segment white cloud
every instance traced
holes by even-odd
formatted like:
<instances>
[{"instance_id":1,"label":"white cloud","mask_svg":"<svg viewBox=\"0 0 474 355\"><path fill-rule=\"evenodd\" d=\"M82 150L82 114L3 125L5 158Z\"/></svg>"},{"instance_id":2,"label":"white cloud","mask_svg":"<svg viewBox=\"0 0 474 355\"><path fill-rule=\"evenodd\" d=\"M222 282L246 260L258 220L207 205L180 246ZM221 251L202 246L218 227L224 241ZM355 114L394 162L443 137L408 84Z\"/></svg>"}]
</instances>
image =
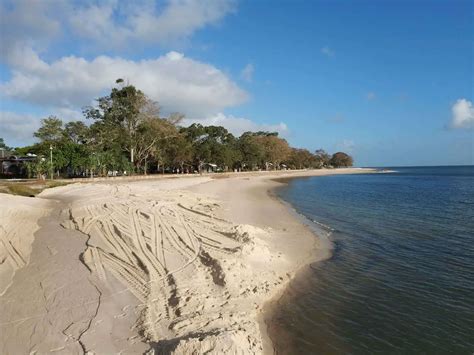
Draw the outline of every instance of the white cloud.
<instances>
[{"instance_id":1,"label":"white cloud","mask_svg":"<svg viewBox=\"0 0 474 355\"><path fill-rule=\"evenodd\" d=\"M217 23L228 14L235 10L235 0L168 0L163 3L156 0L136 0L132 1L106 0L98 2L93 0L76 1L50 0L39 1L23 0L5 0L0 3L0 32L2 36L2 45L6 48L17 46L32 46L36 50L42 49L53 39L58 39L65 33L87 40L88 50L93 44L102 49L107 48L128 47L143 44L169 44L176 41L185 40L198 30Z\"/></svg>"},{"instance_id":2,"label":"white cloud","mask_svg":"<svg viewBox=\"0 0 474 355\"><path fill-rule=\"evenodd\" d=\"M254 72L254 68L253 64L247 64L242 70L240 74L241 78L245 81L250 82L252 81Z\"/></svg>"},{"instance_id":3,"label":"white cloud","mask_svg":"<svg viewBox=\"0 0 474 355\"><path fill-rule=\"evenodd\" d=\"M452 112L451 127L454 128L466 128L464 129L474 128L474 108L471 101L469 101L463 98L464 99L458 99L452 107Z\"/></svg>"},{"instance_id":4,"label":"white cloud","mask_svg":"<svg viewBox=\"0 0 474 355\"><path fill-rule=\"evenodd\" d=\"M31 144L35 141L33 134L41 125L41 119L51 116L55 116L61 119L65 122L80 120L85 121L84 117L80 111L63 108L52 108L50 112L46 115L28 114L17 113L8 111L0 111L0 137L4 139L8 144L17 145Z\"/></svg>"},{"instance_id":5,"label":"white cloud","mask_svg":"<svg viewBox=\"0 0 474 355\"><path fill-rule=\"evenodd\" d=\"M227 116L222 113L218 113L218 114L208 118L202 119L185 119L182 125L189 125L193 123L200 123L204 125L210 125L223 126L236 136L239 136L243 133L249 131L263 131L278 132L280 136L287 137L289 133L288 127L285 123L281 122L277 124L261 124L257 123L245 118L240 118L232 116Z\"/></svg>"},{"instance_id":6,"label":"white cloud","mask_svg":"<svg viewBox=\"0 0 474 355\"><path fill-rule=\"evenodd\" d=\"M15 142L22 141L33 142L33 132L39 128L40 124L40 118L34 115L28 114L21 114L12 112L4 111L0 111L0 137L4 138L4 139L7 144L14 144Z\"/></svg>"},{"instance_id":7,"label":"white cloud","mask_svg":"<svg viewBox=\"0 0 474 355\"><path fill-rule=\"evenodd\" d=\"M209 24L214 24L235 9L235 2L227 0L170 0L161 12L156 11L157 6L151 2L147 2L141 5L136 5L126 9L128 15L125 20L125 26L130 32L130 39L138 39L152 43L160 43L167 42L189 36L194 32Z\"/></svg>"},{"instance_id":8,"label":"white cloud","mask_svg":"<svg viewBox=\"0 0 474 355\"><path fill-rule=\"evenodd\" d=\"M325 46L326 47L321 48L321 53L329 57L333 57L335 54L335 52L331 49L329 47Z\"/></svg>"},{"instance_id":9,"label":"white cloud","mask_svg":"<svg viewBox=\"0 0 474 355\"><path fill-rule=\"evenodd\" d=\"M21 53L23 47L30 47L34 45L42 49L53 39L57 38L60 32L61 27L60 18L55 17L55 13L62 13L63 5L60 1L34 1L24 0L10 1L6 0L0 2L0 32L2 48L0 51L0 59L8 63L15 63L20 67L23 61ZM52 11L54 6L56 11Z\"/></svg>"},{"instance_id":10,"label":"white cloud","mask_svg":"<svg viewBox=\"0 0 474 355\"><path fill-rule=\"evenodd\" d=\"M376 98L376 94L373 92L368 92L366 95L367 100L369 100L370 101L375 99Z\"/></svg>"},{"instance_id":11,"label":"white cloud","mask_svg":"<svg viewBox=\"0 0 474 355\"><path fill-rule=\"evenodd\" d=\"M93 99L109 91L116 78L122 78L135 85L153 99L159 102L165 112L180 111L191 117L203 117L215 114L226 108L240 104L247 100L248 95L220 70L211 65L188 58L181 53L171 52L155 59L135 61L123 59L118 57L100 56L90 61L80 57L71 56L62 58L49 64L41 60L34 51L25 51L20 67L12 67L12 78L7 82L0 84L0 92L10 98L41 106L76 109L91 103Z\"/></svg>"}]
</instances>

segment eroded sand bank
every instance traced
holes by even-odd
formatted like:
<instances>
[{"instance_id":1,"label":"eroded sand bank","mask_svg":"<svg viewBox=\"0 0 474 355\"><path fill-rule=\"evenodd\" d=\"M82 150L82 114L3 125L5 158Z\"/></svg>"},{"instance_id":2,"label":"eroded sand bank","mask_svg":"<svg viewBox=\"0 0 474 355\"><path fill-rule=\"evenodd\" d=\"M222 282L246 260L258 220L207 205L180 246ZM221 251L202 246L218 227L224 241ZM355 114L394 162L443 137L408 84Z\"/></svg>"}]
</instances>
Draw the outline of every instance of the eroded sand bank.
<instances>
[{"instance_id":1,"label":"eroded sand bank","mask_svg":"<svg viewBox=\"0 0 474 355\"><path fill-rule=\"evenodd\" d=\"M218 179L206 177L78 184L46 190L36 199L13 197L0 194L1 247L0 255L6 255L0 268L3 286L3 276L16 265L0 301L0 340L2 353L84 353L88 351L95 353L142 353L146 352L167 353L259 353L272 351L261 316L264 305L279 294L297 270L311 261L327 256L328 248L281 203L268 195L267 191L277 184L271 178L285 176L364 172L356 169L331 171L323 170L281 174L237 174ZM18 259L8 247L15 238L23 241L26 256L31 249L31 256ZM21 213L23 204L31 206ZM25 225L22 229L15 229L17 225Z\"/></svg>"}]
</instances>

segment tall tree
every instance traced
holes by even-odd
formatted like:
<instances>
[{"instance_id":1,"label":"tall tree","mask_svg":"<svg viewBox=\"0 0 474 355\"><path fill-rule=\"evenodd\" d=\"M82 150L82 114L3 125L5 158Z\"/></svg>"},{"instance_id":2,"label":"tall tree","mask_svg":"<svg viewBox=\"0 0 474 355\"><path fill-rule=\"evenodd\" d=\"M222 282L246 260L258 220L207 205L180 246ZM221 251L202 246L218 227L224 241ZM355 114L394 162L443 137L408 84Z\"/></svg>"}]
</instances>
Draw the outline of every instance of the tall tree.
<instances>
[{"instance_id":1,"label":"tall tree","mask_svg":"<svg viewBox=\"0 0 474 355\"><path fill-rule=\"evenodd\" d=\"M140 126L146 119L153 118L158 118L159 108L157 104L147 98L143 92L137 89L133 85L129 85L111 89L111 94L97 99L97 106L93 107L86 107L84 110L85 117L100 122L94 129L103 131L100 133L109 132L108 142L109 146L111 142L121 145L122 149L128 152L132 162L135 162L135 157L137 150L137 145L140 139L139 134ZM118 79L117 83L124 82Z\"/></svg>"},{"instance_id":2,"label":"tall tree","mask_svg":"<svg viewBox=\"0 0 474 355\"><path fill-rule=\"evenodd\" d=\"M210 163L218 165L221 169L225 170L228 168L233 167L235 163L239 158L236 152L233 150L237 148L237 141L234 136L223 127L219 126L209 126L205 127L200 124L192 124L191 126L182 128L181 131L191 144L193 152L193 159L197 169L201 172L202 166L206 163Z\"/></svg>"},{"instance_id":3,"label":"tall tree","mask_svg":"<svg viewBox=\"0 0 474 355\"><path fill-rule=\"evenodd\" d=\"M81 143L85 143L89 134L89 128L81 121L72 121L74 122L69 122L65 124L64 133L66 137L76 144Z\"/></svg>"},{"instance_id":4,"label":"tall tree","mask_svg":"<svg viewBox=\"0 0 474 355\"><path fill-rule=\"evenodd\" d=\"M310 152L306 149L304 149L292 148L292 150L289 158L288 163L291 167L298 169L309 168L315 167L316 165L316 157Z\"/></svg>"},{"instance_id":5,"label":"tall tree","mask_svg":"<svg viewBox=\"0 0 474 355\"><path fill-rule=\"evenodd\" d=\"M171 140L166 141L167 144L163 144L163 162L169 166L173 168L179 168L181 173L188 171L192 171L191 167L193 158L193 152L192 143L187 139L183 133L179 132L177 136Z\"/></svg>"},{"instance_id":6,"label":"tall tree","mask_svg":"<svg viewBox=\"0 0 474 355\"><path fill-rule=\"evenodd\" d=\"M254 135L257 137L257 142L263 147L264 155L264 165L266 170L270 169L270 166L273 166L273 169L279 169L282 162L287 160L290 157L291 149L288 143L285 139L279 138L277 133L258 132Z\"/></svg>"},{"instance_id":7,"label":"tall tree","mask_svg":"<svg viewBox=\"0 0 474 355\"><path fill-rule=\"evenodd\" d=\"M319 149L315 151L315 155L319 165L319 167L328 167L330 163L331 156L323 149Z\"/></svg>"},{"instance_id":8,"label":"tall tree","mask_svg":"<svg viewBox=\"0 0 474 355\"><path fill-rule=\"evenodd\" d=\"M256 135L252 132L244 132L239 138L238 143L239 149L241 153L241 167L246 170L253 170L257 169L264 159L265 153L263 145L259 141Z\"/></svg>"},{"instance_id":9,"label":"tall tree","mask_svg":"<svg viewBox=\"0 0 474 355\"><path fill-rule=\"evenodd\" d=\"M34 133L34 136L44 143L50 144L59 142L64 136L63 124L62 120L54 116L49 116L48 118L42 119L41 123L41 127Z\"/></svg>"},{"instance_id":10,"label":"tall tree","mask_svg":"<svg viewBox=\"0 0 474 355\"><path fill-rule=\"evenodd\" d=\"M334 154L333 153L332 159L331 157L330 163L332 166L337 168L340 167L351 167L353 164L353 158L349 155L343 152L338 152Z\"/></svg>"},{"instance_id":11,"label":"tall tree","mask_svg":"<svg viewBox=\"0 0 474 355\"><path fill-rule=\"evenodd\" d=\"M171 142L180 136L178 130L174 124L168 120L155 117L148 117L139 124L137 131L139 138L136 144L136 160L137 166L142 167L146 174L147 166L151 161L156 160L160 157L163 157L164 152L169 142Z\"/></svg>"}]
</instances>

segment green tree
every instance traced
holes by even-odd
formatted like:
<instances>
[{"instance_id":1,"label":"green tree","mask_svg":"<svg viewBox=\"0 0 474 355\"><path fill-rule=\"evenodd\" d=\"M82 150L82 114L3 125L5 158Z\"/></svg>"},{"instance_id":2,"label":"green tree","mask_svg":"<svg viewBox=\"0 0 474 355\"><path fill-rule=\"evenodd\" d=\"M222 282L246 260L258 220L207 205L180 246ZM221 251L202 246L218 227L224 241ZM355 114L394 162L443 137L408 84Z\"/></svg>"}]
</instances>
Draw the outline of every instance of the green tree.
<instances>
[{"instance_id":1,"label":"green tree","mask_svg":"<svg viewBox=\"0 0 474 355\"><path fill-rule=\"evenodd\" d=\"M333 153L332 159L331 157L330 163L332 166L337 168L340 167L351 167L353 164L353 158L349 155L343 152L338 152L334 154Z\"/></svg>"},{"instance_id":2,"label":"green tree","mask_svg":"<svg viewBox=\"0 0 474 355\"><path fill-rule=\"evenodd\" d=\"M219 126L209 126L205 127L200 124L192 124L191 126L181 129L181 131L192 145L193 157L194 162L200 173L202 169L202 166L206 163L212 163L218 165L220 169L225 170L233 166L240 158L238 150L237 141L235 137L223 127Z\"/></svg>"},{"instance_id":3,"label":"green tree","mask_svg":"<svg viewBox=\"0 0 474 355\"><path fill-rule=\"evenodd\" d=\"M188 141L183 133L179 132L177 136L171 140L169 140L164 144L162 146L162 154L163 162L169 166L179 168L182 174L186 170L190 170L190 166L192 165L193 155L192 143Z\"/></svg>"},{"instance_id":4,"label":"green tree","mask_svg":"<svg viewBox=\"0 0 474 355\"><path fill-rule=\"evenodd\" d=\"M323 149L319 149L315 151L315 156L318 164L320 168L327 167L330 165L331 156Z\"/></svg>"},{"instance_id":5,"label":"green tree","mask_svg":"<svg viewBox=\"0 0 474 355\"><path fill-rule=\"evenodd\" d=\"M47 160L43 158L40 158L35 161L25 163L27 173L29 178L35 177L38 179L44 179L48 173L50 168L50 166Z\"/></svg>"},{"instance_id":6,"label":"green tree","mask_svg":"<svg viewBox=\"0 0 474 355\"><path fill-rule=\"evenodd\" d=\"M120 88L113 88L110 95L98 99L98 105L95 107L89 107L84 110L86 117L103 122L110 134L109 139L117 140L124 150L128 151L130 155L130 160L134 162L134 155L138 138L137 133L140 124L145 116L144 113L147 102L146 96L132 85L128 85Z\"/></svg>"},{"instance_id":7,"label":"green tree","mask_svg":"<svg viewBox=\"0 0 474 355\"><path fill-rule=\"evenodd\" d=\"M63 139L64 135L63 124L62 120L54 116L49 116L48 118L42 119L41 123L41 127L34 133L34 136L39 139L42 143L51 144L55 143Z\"/></svg>"},{"instance_id":8,"label":"green tree","mask_svg":"<svg viewBox=\"0 0 474 355\"><path fill-rule=\"evenodd\" d=\"M259 141L255 133L251 132L244 132L239 138L238 143L238 147L241 154L241 165L242 169L249 170L253 170L257 169L264 159L265 153L263 145Z\"/></svg>"},{"instance_id":9,"label":"green tree","mask_svg":"<svg viewBox=\"0 0 474 355\"><path fill-rule=\"evenodd\" d=\"M287 164L293 168L299 169L310 168L314 168L316 165L316 157L310 152L306 149L304 149L292 148L292 150Z\"/></svg>"},{"instance_id":10,"label":"green tree","mask_svg":"<svg viewBox=\"0 0 474 355\"><path fill-rule=\"evenodd\" d=\"M137 131L140 138L137 142L136 147L136 162L137 166L142 167L146 175L148 168L148 163L159 160L163 155L168 145L180 136L177 128L173 123L166 119L161 119L157 117L150 117L141 122Z\"/></svg>"},{"instance_id":11,"label":"green tree","mask_svg":"<svg viewBox=\"0 0 474 355\"><path fill-rule=\"evenodd\" d=\"M282 162L286 161L289 157L291 153L291 149L289 145L285 139L279 138L277 133L257 132L256 136L257 138L257 142L263 147L264 155L264 161L262 162L266 170L270 170L271 165L273 169L279 169Z\"/></svg>"},{"instance_id":12,"label":"green tree","mask_svg":"<svg viewBox=\"0 0 474 355\"><path fill-rule=\"evenodd\" d=\"M123 151L128 153L131 162L134 163L135 168L139 168L148 155L152 148L153 144L146 144L154 142L144 142L143 138L144 126L149 125L149 120L159 118L159 107L157 103L147 98L143 92L137 89L133 85L121 86L118 88L113 88L110 95L99 98L95 107L86 107L83 111L86 118L95 120L95 122L91 127L92 132L95 136L95 144L102 147L105 150L113 149L115 152L118 145ZM118 79L116 83L123 84L123 80Z\"/></svg>"},{"instance_id":13,"label":"green tree","mask_svg":"<svg viewBox=\"0 0 474 355\"><path fill-rule=\"evenodd\" d=\"M75 121L71 122L67 122L64 128L64 133L67 138L71 141L76 144L82 143L82 144L86 143L89 133L89 129L85 123L81 121Z\"/></svg>"}]
</instances>

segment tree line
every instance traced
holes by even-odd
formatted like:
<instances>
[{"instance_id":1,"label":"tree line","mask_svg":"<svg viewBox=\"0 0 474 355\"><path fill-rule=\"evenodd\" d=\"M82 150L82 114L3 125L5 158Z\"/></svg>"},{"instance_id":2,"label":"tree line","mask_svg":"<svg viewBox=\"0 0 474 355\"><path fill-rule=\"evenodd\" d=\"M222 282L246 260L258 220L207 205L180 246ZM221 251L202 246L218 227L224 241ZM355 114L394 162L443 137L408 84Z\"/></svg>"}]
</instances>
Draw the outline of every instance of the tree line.
<instances>
[{"instance_id":1,"label":"tree line","mask_svg":"<svg viewBox=\"0 0 474 355\"><path fill-rule=\"evenodd\" d=\"M161 117L158 104L132 85L124 85L123 80L117 80L118 87L112 89L109 95L96 99L96 105L85 107L82 113L91 124L87 125L82 121L77 121L64 123L60 118L53 116L43 119L40 127L34 134L39 142L31 146L16 148L15 153L19 155L34 154L38 157L34 162L27 163L29 176L43 176L53 172L63 176L105 176L113 174L182 173L202 172L206 170L221 171L242 171L339 167L352 166L352 158L341 151L331 155L321 149L313 153L305 149L293 148L275 132L245 132L238 138L222 126L205 126L195 123L187 127L180 126L185 115L174 113L165 118Z\"/></svg>"}]
</instances>

